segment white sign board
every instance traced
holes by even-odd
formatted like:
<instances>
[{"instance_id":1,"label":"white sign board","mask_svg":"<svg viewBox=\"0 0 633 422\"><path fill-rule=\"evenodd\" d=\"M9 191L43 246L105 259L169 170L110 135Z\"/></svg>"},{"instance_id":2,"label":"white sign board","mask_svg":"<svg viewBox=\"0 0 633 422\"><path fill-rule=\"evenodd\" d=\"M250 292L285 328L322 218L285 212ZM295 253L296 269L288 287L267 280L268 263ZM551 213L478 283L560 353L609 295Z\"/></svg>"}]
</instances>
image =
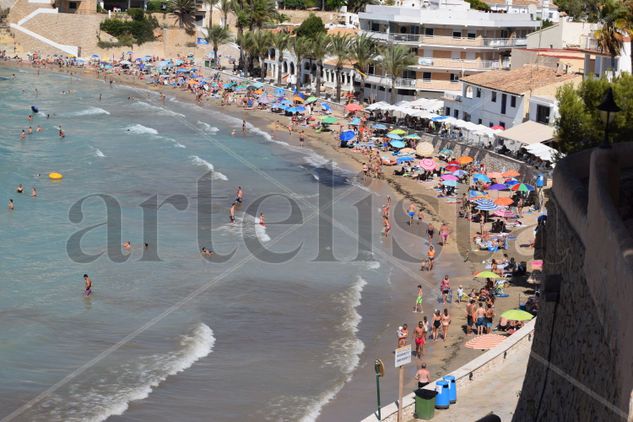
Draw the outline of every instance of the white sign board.
<instances>
[{"instance_id":1,"label":"white sign board","mask_svg":"<svg viewBox=\"0 0 633 422\"><path fill-rule=\"evenodd\" d=\"M395 350L395 368L411 363L411 345L406 345Z\"/></svg>"}]
</instances>

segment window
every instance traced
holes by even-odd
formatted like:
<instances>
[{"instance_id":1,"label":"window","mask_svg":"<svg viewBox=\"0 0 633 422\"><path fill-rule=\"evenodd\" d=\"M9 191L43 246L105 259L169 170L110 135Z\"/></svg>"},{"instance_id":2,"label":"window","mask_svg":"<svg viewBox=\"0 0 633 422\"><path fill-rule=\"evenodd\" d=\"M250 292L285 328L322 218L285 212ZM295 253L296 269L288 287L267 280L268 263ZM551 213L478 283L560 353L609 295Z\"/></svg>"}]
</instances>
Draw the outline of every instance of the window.
<instances>
[{"instance_id":1,"label":"window","mask_svg":"<svg viewBox=\"0 0 633 422\"><path fill-rule=\"evenodd\" d=\"M455 118L459 118L459 110L455 109L454 112L454 116Z\"/></svg>"},{"instance_id":2,"label":"window","mask_svg":"<svg viewBox=\"0 0 633 422\"><path fill-rule=\"evenodd\" d=\"M451 112L451 108L450 107L446 107L446 110L445 111L447 116L450 116Z\"/></svg>"},{"instance_id":3,"label":"window","mask_svg":"<svg viewBox=\"0 0 633 422\"><path fill-rule=\"evenodd\" d=\"M431 72L423 72L423 81L428 82L430 82L432 80L432 76Z\"/></svg>"},{"instance_id":4,"label":"window","mask_svg":"<svg viewBox=\"0 0 633 422\"><path fill-rule=\"evenodd\" d=\"M376 32L380 32L380 24L376 22L372 22L371 25L371 31Z\"/></svg>"},{"instance_id":5,"label":"window","mask_svg":"<svg viewBox=\"0 0 633 422\"><path fill-rule=\"evenodd\" d=\"M74 2L70 2L68 3L69 7L69 10L76 10L77 8L77 2L72 1Z\"/></svg>"},{"instance_id":6,"label":"window","mask_svg":"<svg viewBox=\"0 0 633 422\"><path fill-rule=\"evenodd\" d=\"M491 100L492 102L496 102L497 100L497 93L494 91L492 91L491 94Z\"/></svg>"},{"instance_id":7,"label":"window","mask_svg":"<svg viewBox=\"0 0 633 422\"><path fill-rule=\"evenodd\" d=\"M461 38L462 36L461 32L459 31L453 31L452 35L454 39L455 38Z\"/></svg>"},{"instance_id":8,"label":"window","mask_svg":"<svg viewBox=\"0 0 633 422\"><path fill-rule=\"evenodd\" d=\"M433 36L434 34L434 28L432 28L426 27L424 30L424 34L427 36Z\"/></svg>"},{"instance_id":9,"label":"window","mask_svg":"<svg viewBox=\"0 0 633 422\"><path fill-rule=\"evenodd\" d=\"M500 126L505 129L506 126L504 122L500 121L499 123L499 127Z\"/></svg>"},{"instance_id":10,"label":"window","mask_svg":"<svg viewBox=\"0 0 633 422\"><path fill-rule=\"evenodd\" d=\"M511 100L510 104L512 108L516 108L516 96L511 96Z\"/></svg>"},{"instance_id":11,"label":"window","mask_svg":"<svg viewBox=\"0 0 633 422\"><path fill-rule=\"evenodd\" d=\"M473 98L473 90L472 86L469 85L465 87L465 97L468 98ZM452 77L452 74L451 75Z\"/></svg>"},{"instance_id":12,"label":"window","mask_svg":"<svg viewBox=\"0 0 633 422\"><path fill-rule=\"evenodd\" d=\"M458 82L459 80L459 75L454 73L451 73L450 76L450 81L453 82ZM472 98L472 87L471 90L471 94L470 98Z\"/></svg>"},{"instance_id":13,"label":"window","mask_svg":"<svg viewBox=\"0 0 633 422\"><path fill-rule=\"evenodd\" d=\"M469 32L467 36L469 40L470 39L474 39L476 38L476 34L474 33Z\"/></svg>"},{"instance_id":14,"label":"window","mask_svg":"<svg viewBox=\"0 0 633 422\"><path fill-rule=\"evenodd\" d=\"M482 119L478 119L478 123L480 126L483 122Z\"/></svg>"},{"instance_id":15,"label":"window","mask_svg":"<svg viewBox=\"0 0 633 422\"><path fill-rule=\"evenodd\" d=\"M546 106L541 105L537 105L536 112L536 121L539 123L545 124L549 124L550 114L550 108Z\"/></svg>"},{"instance_id":16,"label":"window","mask_svg":"<svg viewBox=\"0 0 633 422\"><path fill-rule=\"evenodd\" d=\"M476 96L477 98L481 98L481 88L477 88L476 91Z\"/></svg>"}]
</instances>

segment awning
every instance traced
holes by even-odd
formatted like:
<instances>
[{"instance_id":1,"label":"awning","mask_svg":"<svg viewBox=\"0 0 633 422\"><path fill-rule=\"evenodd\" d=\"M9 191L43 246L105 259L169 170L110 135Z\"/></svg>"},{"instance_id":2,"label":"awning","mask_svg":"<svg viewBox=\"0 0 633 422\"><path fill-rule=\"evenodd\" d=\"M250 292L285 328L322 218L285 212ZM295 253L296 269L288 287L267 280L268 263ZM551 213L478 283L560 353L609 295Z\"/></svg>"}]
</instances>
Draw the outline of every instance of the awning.
<instances>
[{"instance_id":1,"label":"awning","mask_svg":"<svg viewBox=\"0 0 633 422\"><path fill-rule=\"evenodd\" d=\"M532 121L527 121L504 131L497 133L496 136L500 138L520 143L522 146L540 143L552 140L554 137L554 128L549 126Z\"/></svg>"}]
</instances>

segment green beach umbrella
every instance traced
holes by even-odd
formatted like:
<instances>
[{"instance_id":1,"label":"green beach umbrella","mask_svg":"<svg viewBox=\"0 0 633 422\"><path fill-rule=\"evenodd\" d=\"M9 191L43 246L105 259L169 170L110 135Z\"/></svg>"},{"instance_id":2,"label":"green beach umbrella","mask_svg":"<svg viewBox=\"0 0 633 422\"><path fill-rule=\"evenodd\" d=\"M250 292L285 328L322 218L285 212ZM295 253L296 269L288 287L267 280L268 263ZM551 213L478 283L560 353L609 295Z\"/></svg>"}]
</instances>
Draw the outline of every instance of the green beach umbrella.
<instances>
[{"instance_id":1,"label":"green beach umbrella","mask_svg":"<svg viewBox=\"0 0 633 422\"><path fill-rule=\"evenodd\" d=\"M474 276L476 277L474 278L483 278L498 279L502 278L502 277L495 273L491 271L483 271Z\"/></svg>"},{"instance_id":2,"label":"green beach umbrella","mask_svg":"<svg viewBox=\"0 0 633 422\"><path fill-rule=\"evenodd\" d=\"M407 133L405 130L401 129L395 129L391 131L390 130L389 134L404 135Z\"/></svg>"},{"instance_id":3,"label":"green beach umbrella","mask_svg":"<svg viewBox=\"0 0 633 422\"><path fill-rule=\"evenodd\" d=\"M318 100L318 98L314 96L310 96L310 98L309 96L305 102L306 104L310 104Z\"/></svg>"},{"instance_id":4,"label":"green beach umbrella","mask_svg":"<svg viewBox=\"0 0 633 422\"><path fill-rule=\"evenodd\" d=\"M500 315L502 317L510 321L527 321L532 320L534 316L531 314L525 311L518 309L514 309L506 311Z\"/></svg>"},{"instance_id":5,"label":"green beach umbrella","mask_svg":"<svg viewBox=\"0 0 633 422\"><path fill-rule=\"evenodd\" d=\"M411 139L418 140L422 138L418 135L414 133L415 134L412 134L404 136L405 139Z\"/></svg>"},{"instance_id":6,"label":"green beach umbrella","mask_svg":"<svg viewBox=\"0 0 633 422\"><path fill-rule=\"evenodd\" d=\"M320 120L321 120L322 123L329 124L333 124L337 122L337 120L335 117L331 116L321 116Z\"/></svg>"}]
</instances>

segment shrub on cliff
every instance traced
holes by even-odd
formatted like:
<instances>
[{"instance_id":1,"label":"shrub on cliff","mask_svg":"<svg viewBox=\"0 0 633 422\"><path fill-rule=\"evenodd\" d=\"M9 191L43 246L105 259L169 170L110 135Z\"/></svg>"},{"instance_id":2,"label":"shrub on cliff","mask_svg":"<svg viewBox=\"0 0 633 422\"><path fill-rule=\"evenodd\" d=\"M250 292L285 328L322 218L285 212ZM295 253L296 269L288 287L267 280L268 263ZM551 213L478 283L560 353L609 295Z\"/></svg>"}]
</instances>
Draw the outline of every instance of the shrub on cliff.
<instances>
[{"instance_id":1,"label":"shrub on cliff","mask_svg":"<svg viewBox=\"0 0 633 422\"><path fill-rule=\"evenodd\" d=\"M100 25L101 30L119 39L124 37L126 43L130 41L135 44L140 45L146 42L155 40L154 33L154 29L159 25L154 17L148 16L140 9L129 9L128 12L132 19L131 20L115 19L105 19Z\"/></svg>"},{"instance_id":2,"label":"shrub on cliff","mask_svg":"<svg viewBox=\"0 0 633 422\"><path fill-rule=\"evenodd\" d=\"M304 20L300 26L296 29L295 34L299 37L305 37L310 38L314 37L317 33L325 33L326 31L324 24L321 18L312 13L311 13L308 18Z\"/></svg>"}]
</instances>

